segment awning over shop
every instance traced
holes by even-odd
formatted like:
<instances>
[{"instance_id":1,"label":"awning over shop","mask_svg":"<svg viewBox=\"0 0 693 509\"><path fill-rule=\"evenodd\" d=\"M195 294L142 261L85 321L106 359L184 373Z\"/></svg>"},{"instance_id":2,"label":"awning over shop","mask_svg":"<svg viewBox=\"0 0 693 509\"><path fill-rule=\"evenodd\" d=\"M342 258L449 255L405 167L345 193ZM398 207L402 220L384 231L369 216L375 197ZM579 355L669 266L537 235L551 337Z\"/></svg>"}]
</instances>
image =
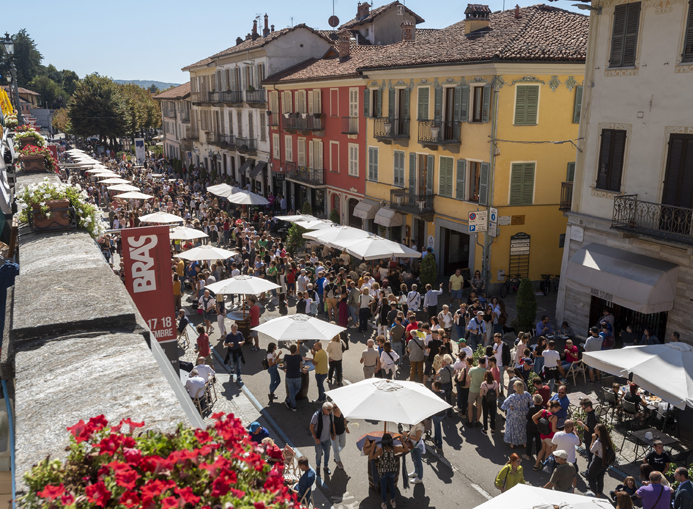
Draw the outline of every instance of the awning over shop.
<instances>
[{"instance_id":1,"label":"awning over shop","mask_svg":"<svg viewBox=\"0 0 693 509\"><path fill-rule=\"evenodd\" d=\"M247 159L239 168L239 174L242 175L247 172L248 169L252 167L252 166L255 162L255 160L251 159Z\"/></svg>"},{"instance_id":2,"label":"awning over shop","mask_svg":"<svg viewBox=\"0 0 693 509\"><path fill-rule=\"evenodd\" d=\"M404 222L402 214L399 213L393 210L388 207L381 207L377 212L374 218L374 223L386 227L395 227L402 226Z\"/></svg>"},{"instance_id":3,"label":"awning over shop","mask_svg":"<svg viewBox=\"0 0 693 509\"><path fill-rule=\"evenodd\" d=\"M573 255L569 262L565 279L568 286L641 313L647 314L670 311L673 307L678 276L678 265L651 257L599 244L593 243L582 248Z\"/></svg>"},{"instance_id":4,"label":"awning over shop","mask_svg":"<svg viewBox=\"0 0 693 509\"><path fill-rule=\"evenodd\" d=\"M266 168L267 164L266 162L260 160L250 172L250 179L254 179Z\"/></svg>"},{"instance_id":5,"label":"awning over shop","mask_svg":"<svg viewBox=\"0 0 693 509\"><path fill-rule=\"evenodd\" d=\"M367 199L364 199L358 203L354 209L353 216L363 219L374 219L374 218L379 207L379 203L375 201Z\"/></svg>"}]
</instances>

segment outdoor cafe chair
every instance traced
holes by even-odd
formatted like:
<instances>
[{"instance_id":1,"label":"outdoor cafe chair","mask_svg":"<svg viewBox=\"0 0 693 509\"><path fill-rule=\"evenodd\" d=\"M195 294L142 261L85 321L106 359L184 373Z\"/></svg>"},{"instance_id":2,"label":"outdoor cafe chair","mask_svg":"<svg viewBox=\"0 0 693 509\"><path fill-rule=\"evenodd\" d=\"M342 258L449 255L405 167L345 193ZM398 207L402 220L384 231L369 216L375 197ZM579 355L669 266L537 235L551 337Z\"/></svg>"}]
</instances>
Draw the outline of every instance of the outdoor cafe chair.
<instances>
[{"instance_id":1,"label":"outdoor cafe chair","mask_svg":"<svg viewBox=\"0 0 693 509\"><path fill-rule=\"evenodd\" d=\"M606 414L609 421L613 421L616 415L619 406L619 402L616 395L613 391L611 387L602 387L602 394L604 402L604 407L606 407Z\"/></svg>"},{"instance_id":2,"label":"outdoor cafe chair","mask_svg":"<svg viewBox=\"0 0 693 509\"><path fill-rule=\"evenodd\" d=\"M580 360L572 362L570 367L565 377L567 380L572 374L573 385L577 385L576 380L576 375L583 374L583 383L586 383L586 368L583 362Z\"/></svg>"},{"instance_id":3,"label":"outdoor cafe chair","mask_svg":"<svg viewBox=\"0 0 693 509\"><path fill-rule=\"evenodd\" d=\"M189 343L189 338L187 330L187 326L183 331L179 333L177 338L178 344L184 351L188 349Z\"/></svg>"}]
</instances>

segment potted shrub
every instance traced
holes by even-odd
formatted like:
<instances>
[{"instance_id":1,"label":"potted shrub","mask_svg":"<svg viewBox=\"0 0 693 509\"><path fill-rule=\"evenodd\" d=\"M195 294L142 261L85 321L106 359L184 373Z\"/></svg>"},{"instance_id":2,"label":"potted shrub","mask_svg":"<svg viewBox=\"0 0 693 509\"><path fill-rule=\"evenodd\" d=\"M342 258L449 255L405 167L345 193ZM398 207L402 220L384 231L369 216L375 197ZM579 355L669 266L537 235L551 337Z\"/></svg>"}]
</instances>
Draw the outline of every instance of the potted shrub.
<instances>
[{"instance_id":1,"label":"potted shrub","mask_svg":"<svg viewBox=\"0 0 693 509\"><path fill-rule=\"evenodd\" d=\"M39 147L46 147L46 142L45 138L32 127L27 125L16 127L15 134L15 140L19 143L19 147L23 148L27 145L32 144Z\"/></svg>"},{"instance_id":2,"label":"potted shrub","mask_svg":"<svg viewBox=\"0 0 693 509\"><path fill-rule=\"evenodd\" d=\"M116 425L110 425L102 414L67 428L71 434L67 457L64 461L47 458L32 468L25 476L27 492L18 503L29 509L74 507L131 508L211 508L300 509L296 496L285 485L283 475L283 452L273 443L254 444L240 420L231 415L219 413L212 416L216 422L205 430L185 428L181 423L174 432L164 433L157 430L138 431L146 423L123 419Z\"/></svg>"},{"instance_id":3,"label":"potted shrub","mask_svg":"<svg viewBox=\"0 0 693 509\"><path fill-rule=\"evenodd\" d=\"M99 238L106 230L97 207L87 202L87 194L78 186L71 186L66 184L49 182L47 176L42 183L29 185L21 190L17 197L18 201L25 206L22 210L19 217L21 221L30 223L34 231L49 230L61 230L79 227L88 231L93 238Z\"/></svg>"},{"instance_id":4,"label":"potted shrub","mask_svg":"<svg viewBox=\"0 0 693 509\"><path fill-rule=\"evenodd\" d=\"M23 163L24 171L36 171L43 172L48 170L58 173L58 163L55 159L51 151L46 147L38 147L34 145L27 145L19 151L19 157L22 163Z\"/></svg>"},{"instance_id":5,"label":"potted shrub","mask_svg":"<svg viewBox=\"0 0 693 509\"><path fill-rule=\"evenodd\" d=\"M18 125L17 115L15 111L12 113L8 114L6 118L5 119L5 125L8 129L12 129L17 127Z\"/></svg>"}]
</instances>

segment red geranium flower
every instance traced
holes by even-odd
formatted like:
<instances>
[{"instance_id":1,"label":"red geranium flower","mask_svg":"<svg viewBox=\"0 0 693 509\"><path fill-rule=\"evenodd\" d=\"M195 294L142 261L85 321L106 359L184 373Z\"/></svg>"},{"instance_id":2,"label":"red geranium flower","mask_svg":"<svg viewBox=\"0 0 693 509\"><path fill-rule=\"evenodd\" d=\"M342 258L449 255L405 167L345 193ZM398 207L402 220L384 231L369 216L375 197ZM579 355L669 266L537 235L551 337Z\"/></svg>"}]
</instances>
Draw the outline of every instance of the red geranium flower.
<instances>
[{"instance_id":1,"label":"red geranium flower","mask_svg":"<svg viewBox=\"0 0 693 509\"><path fill-rule=\"evenodd\" d=\"M221 478L216 478L212 484L212 491L211 493L212 497L220 497L228 493L230 487L228 482Z\"/></svg>"},{"instance_id":2,"label":"red geranium flower","mask_svg":"<svg viewBox=\"0 0 693 509\"><path fill-rule=\"evenodd\" d=\"M240 499L244 497L246 493L243 491L232 488L231 487L230 491L233 495Z\"/></svg>"},{"instance_id":3,"label":"red geranium flower","mask_svg":"<svg viewBox=\"0 0 693 509\"><path fill-rule=\"evenodd\" d=\"M174 489L175 493L182 498L185 503L189 503L195 505L200 502L200 497L195 495L194 495L193 491L191 487L188 486L182 489L178 488Z\"/></svg>"},{"instance_id":4,"label":"red geranium flower","mask_svg":"<svg viewBox=\"0 0 693 509\"><path fill-rule=\"evenodd\" d=\"M136 471L128 467L127 469L123 469L116 472L115 478L117 486L123 487L130 490L135 488L137 479L141 478Z\"/></svg>"},{"instance_id":5,"label":"red geranium flower","mask_svg":"<svg viewBox=\"0 0 693 509\"><path fill-rule=\"evenodd\" d=\"M65 493L65 489L62 483L58 486L48 485L41 491L37 493L39 497L47 499L53 500L61 496Z\"/></svg>"},{"instance_id":6,"label":"red geranium flower","mask_svg":"<svg viewBox=\"0 0 693 509\"><path fill-rule=\"evenodd\" d=\"M95 484L90 485L85 488L85 493L89 502L95 503L98 507L103 507L107 504L111 497L111 493L102 481L100 481Z\"/></svg>"},{"instance_id":7,"label":"red geranium flower","mask_svg":"<svg viewBox=\"0 0 693 509\"><path fill-rule=\"evenodd\" d=\"M265 509L265 503L261 501L259 502L255 502L254 505L254 509Z\"/></svg>"},{"instance_id":8,"label":"red geranium flower","mask_svg":"<svg viewBox=\"0 0 693 509\"><path fill-rule=\"evenodd\" d=\"M129 425L130 429L130 433L131 433L137 428L143 427L146 424L143 422L137 422L133 421L129 418L121 420L120 425L126 424Z\"/></svg>"},{"instance_id":9,"label":"red geranium flower","mask_svg":"<svg viewBox=\"0 0 693 509\"><path fill-rule=\"evenodd\" d=\"M178 508L179 506L179 501L180 500L175 497L171 496L165 498L161 501L161 505L162 509L169 509Z\"/></svg>"},{"instance_id":10,"label":"red geranium flower","mask_svg":"<svg viewBox=\"0 0 693 509\"><path fill-rule=\"evenodd\" d=\"M68 506L73 504L75 499L73 495L69 492L67 493L61 497L61 503L64 505Z\"/></svg>"},{"instance_id":11,"label":"red geranium flower","mask_svg":"<svg viewBox=\"0 0 693 509\"><path fill-rule=\"evenodd\" d=\"M125 491L121 496L119 501L121 505L123 505L128 508L132 508L138 506L141 501L140 497L133 491Z\"/></svg>"}]
</instances>

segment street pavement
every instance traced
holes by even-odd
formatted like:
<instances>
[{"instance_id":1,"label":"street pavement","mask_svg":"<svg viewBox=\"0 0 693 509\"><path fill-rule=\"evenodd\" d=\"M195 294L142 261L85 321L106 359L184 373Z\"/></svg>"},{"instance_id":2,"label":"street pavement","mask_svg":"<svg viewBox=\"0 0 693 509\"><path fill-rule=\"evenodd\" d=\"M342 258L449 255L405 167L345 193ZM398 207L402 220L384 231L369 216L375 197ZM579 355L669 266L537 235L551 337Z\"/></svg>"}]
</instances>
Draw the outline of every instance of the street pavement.
<instances>
[{"instance_id":1,"label":"street pavement","mask_svg":"<svg viewBox=\"0 0 693 509\"><path fill-rule=\"evenodd\" d=\"M503 442L503 423L500 412L496 434L486 435L479 428L467 429L457 416L443 419L443 451L440 455L427 445L427 452L424 456L424 483L403 489L401 475L398 484L397 506L407 508L475 507L501 492L494 487L495 477L512 452L523 453L519 448L512 449ZM260 334L260 351L251 351L250 346L243 346L246 363L242 367L242 379L245 385L244 392L252 394L270 426L278 426L292 444L315 465L314 442L309 430L309 422L312 415L320 406L316 401L318 394L316 383L312 374L308 400L298 401L298 411L292 412L283 403L285 396L283 372L282 383L276 393L277 399L270 404L268 396L269 376L262 368L261 361L270 338ZM355 445L356 440L367 431L383 429L383 423L357 420L350 422L346 448L341 453L344 470L337 469L331 452L330 464L331 476L320 471L321 478L318 482L321 493L316 496L316 503L320 506L367 509L380 507L380 495L368 488L367 462ZM358 333L356 329L348 329L349 350L345 351L343 364L345 383L353 383L364 379L359 359L369 337L375 337L375 331L369 326L369 333ZM524 474L526 481L535 486L542 486L548 482L549 474L531 471L532 462L523 459ZM546 314L552 318L556 295L538 297L539 315ZM622 479L616 471L607 473L605 481L605 493L614 488ZM226 352L218 331L211 333L211 343L223 360ZM270 303L262 310L261 323L278 317L278 309ZM514 316L514 296L509 296L505 301L511 317ZM579 476L577 491L584 494L587 490L585 480ZM587 470L586 457L578 455L579 471ZM407 379L408 365L405 361L398 379ZM199 315L187 308L194 323L199 323ZM413 471L412 459L407 456L407 469ZM439 301L440 305L449 301L445 294ZM388 423L388 429L396 429L396 423ZM289 314L295 311L290 300ZM231 322L227 319L226 326L229 331ZM327 390L337 387L328 385Z\"/></svg>"}]
</instances>

